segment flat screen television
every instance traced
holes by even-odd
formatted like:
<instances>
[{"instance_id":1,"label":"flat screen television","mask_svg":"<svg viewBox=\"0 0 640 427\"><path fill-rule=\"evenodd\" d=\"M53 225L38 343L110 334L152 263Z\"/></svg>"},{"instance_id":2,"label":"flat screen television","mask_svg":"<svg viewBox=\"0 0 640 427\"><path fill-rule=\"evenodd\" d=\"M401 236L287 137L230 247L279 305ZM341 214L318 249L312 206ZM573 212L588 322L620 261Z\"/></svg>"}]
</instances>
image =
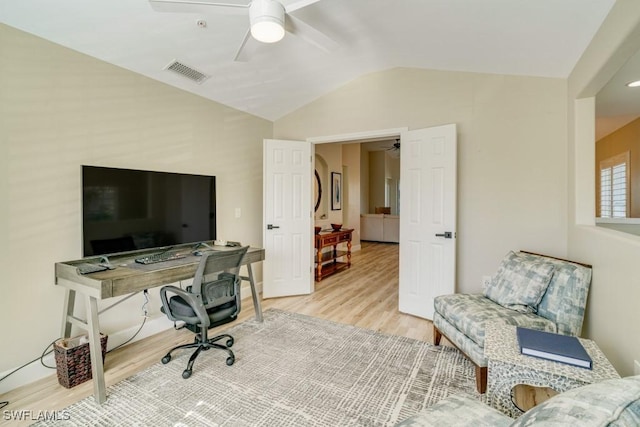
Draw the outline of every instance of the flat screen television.
<instances>
[{"instance_id":1,"label":"flat screen television","mask_svg":"<svg viewBox=\"0 0 640 427\"><path fill-rule=\"evenodd\" d=\"M210 176L90 166L82 166L82 217L83 255L88 256L115 253L133 250L212 240L216 239L216 199L215 176Z\"/></svg>"}]
</instances>

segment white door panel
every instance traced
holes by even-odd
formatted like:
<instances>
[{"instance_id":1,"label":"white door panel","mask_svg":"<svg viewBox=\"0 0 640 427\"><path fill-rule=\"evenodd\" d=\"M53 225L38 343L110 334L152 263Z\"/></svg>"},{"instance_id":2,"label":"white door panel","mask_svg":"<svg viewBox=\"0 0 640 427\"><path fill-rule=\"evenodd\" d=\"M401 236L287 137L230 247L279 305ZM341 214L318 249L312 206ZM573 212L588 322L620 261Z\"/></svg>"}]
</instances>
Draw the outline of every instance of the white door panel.
<instances>
[{"instance_id":1,"label":"white door panel","mask_svg":"<svg viewBox=\"0 0 640 427\"><path fill-rule=\"evenodd\" d=\"M264 197L263 202L264 210L263 221L265 256L263 272L263 297L267 298L310 293L313 289L312 265L311 196L311 180L312 168L310 143L301 141L264 140Z\"/></svg>"},{"instance_id":2,"label":"white door panel","mask_svg":"<svg viewBox=\"0 0 640 427\"><path fill-rule=\"evenodd\" d=\"M404 132L401 139L400 248L400 274L399 311L430 319L433 319L433 300L435 296L455 292L456 172L456 126L453 124L431 128Z\"/></svg>"}]
</instances>

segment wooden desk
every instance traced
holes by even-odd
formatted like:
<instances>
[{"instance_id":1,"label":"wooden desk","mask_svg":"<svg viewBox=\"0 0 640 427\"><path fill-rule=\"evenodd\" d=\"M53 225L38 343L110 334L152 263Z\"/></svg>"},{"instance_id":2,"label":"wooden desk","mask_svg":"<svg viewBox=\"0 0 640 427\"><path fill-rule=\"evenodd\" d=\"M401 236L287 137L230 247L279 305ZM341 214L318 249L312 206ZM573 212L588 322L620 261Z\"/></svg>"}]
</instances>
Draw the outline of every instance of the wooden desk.
<instances>
[{"instance_id":1,"label":"wooden desk","mask_svg":"<svg viewBox=\"0 0 640 427\"><path fill-rule=\"evenodd\" d=\"M146 265L136 263L135 259L144 255L161 252L162 248L148 249L107 256L115 269L83 275L77 274L76 265L86 262L99 262L100 256L71 261L55 263L55 283L66 288L62 327L62 337L66 338L70 337L72 324L88 331L94 389L94 397L98 403L104 403L106 399L106 392L103 363L101 355L97 301L118 296L129 295L101 311L107 310L126 299L143 290L176 282L194 277L200 258L191 254L193 244L174 246L171 251L184 254L185 258ZM241 276L242 280L249 281L257 320L262 322L262 313L252 271L251 264L264 260L265 252L263 248L249 248L241 265L246 265L248 276ZM86 299L86 321L74 316L76 292L83 294ZM213 242L206 242L216 250L226 250L221 246L213 246Z\"/></svg>"},{"instance_id":2,"label":"wooden desk","mask_svg":"<svg viewBox=\"0 0 640 427\"><path fill-rule=\"evenodd\" d=\"M329 275L350 267L351 263L351 242L353 229L342 229L338 231L332 230L322 231L315 235L315 245L316 253L315 280L319 281ZM347 247L347 251L341 251L336 247L341 243L346 243ZM346 257L346 262L338 262L337 259L341 257ZM326 247L333 247L328 251L322 251Z\"/></svg>"}]
</instances>

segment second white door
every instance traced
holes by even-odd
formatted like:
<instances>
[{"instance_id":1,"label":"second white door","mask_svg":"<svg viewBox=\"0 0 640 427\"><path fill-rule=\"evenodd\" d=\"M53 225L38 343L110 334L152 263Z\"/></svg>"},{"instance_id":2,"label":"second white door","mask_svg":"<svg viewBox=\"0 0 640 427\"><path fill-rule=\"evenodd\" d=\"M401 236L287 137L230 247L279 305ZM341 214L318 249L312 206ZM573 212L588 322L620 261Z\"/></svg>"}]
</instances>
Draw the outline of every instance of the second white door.
<instances>
[{"instance_id":1,"label":"second white door","mask_svg":"<svg viewBox=\"0 0 640 427\"><path fill-rule=\"evenodd\" d=\"M456 124L404 132L401 138L400 240L399 279L399 311L428 319L433 319L433 299L438 295L453 293L455 289L456 247L456 163L457 149Z\"/></svg>"},{"instance_id":2,"label":"second white door","mask_svg":"<svg viewBox=\"0 0 640 427\"><path fill-rule=\"evenodd\" d=\"M263 167L264 190L263 197L263 239L265 250L265 259L263 263L263 296L267 298L311 293L313 289L312 260L312 214L313 210L311 186L312 166L311 143L303 141L271 140L264 140Z\"/></svg>"}]
</instances>

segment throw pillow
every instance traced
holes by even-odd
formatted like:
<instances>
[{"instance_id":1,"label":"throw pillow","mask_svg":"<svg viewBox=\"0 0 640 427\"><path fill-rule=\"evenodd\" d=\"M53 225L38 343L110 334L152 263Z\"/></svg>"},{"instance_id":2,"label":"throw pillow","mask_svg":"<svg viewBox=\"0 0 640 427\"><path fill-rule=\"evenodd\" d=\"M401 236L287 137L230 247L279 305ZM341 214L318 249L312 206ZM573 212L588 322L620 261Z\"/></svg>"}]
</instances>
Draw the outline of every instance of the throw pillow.
<instances>
[{"instance_id":1,"label":"throw pillow","mask_svg":"<svg viewBox=\"0 0 640 427\"><path fill-rule=\"evenodd\" d=\"M500 305L519 312L528 313L535 313L554 273L554 265L543 261L525 259L510 251L503 260L497 272L492 278L484 292L485 296Z\"/></svg>"}]
</instances>

